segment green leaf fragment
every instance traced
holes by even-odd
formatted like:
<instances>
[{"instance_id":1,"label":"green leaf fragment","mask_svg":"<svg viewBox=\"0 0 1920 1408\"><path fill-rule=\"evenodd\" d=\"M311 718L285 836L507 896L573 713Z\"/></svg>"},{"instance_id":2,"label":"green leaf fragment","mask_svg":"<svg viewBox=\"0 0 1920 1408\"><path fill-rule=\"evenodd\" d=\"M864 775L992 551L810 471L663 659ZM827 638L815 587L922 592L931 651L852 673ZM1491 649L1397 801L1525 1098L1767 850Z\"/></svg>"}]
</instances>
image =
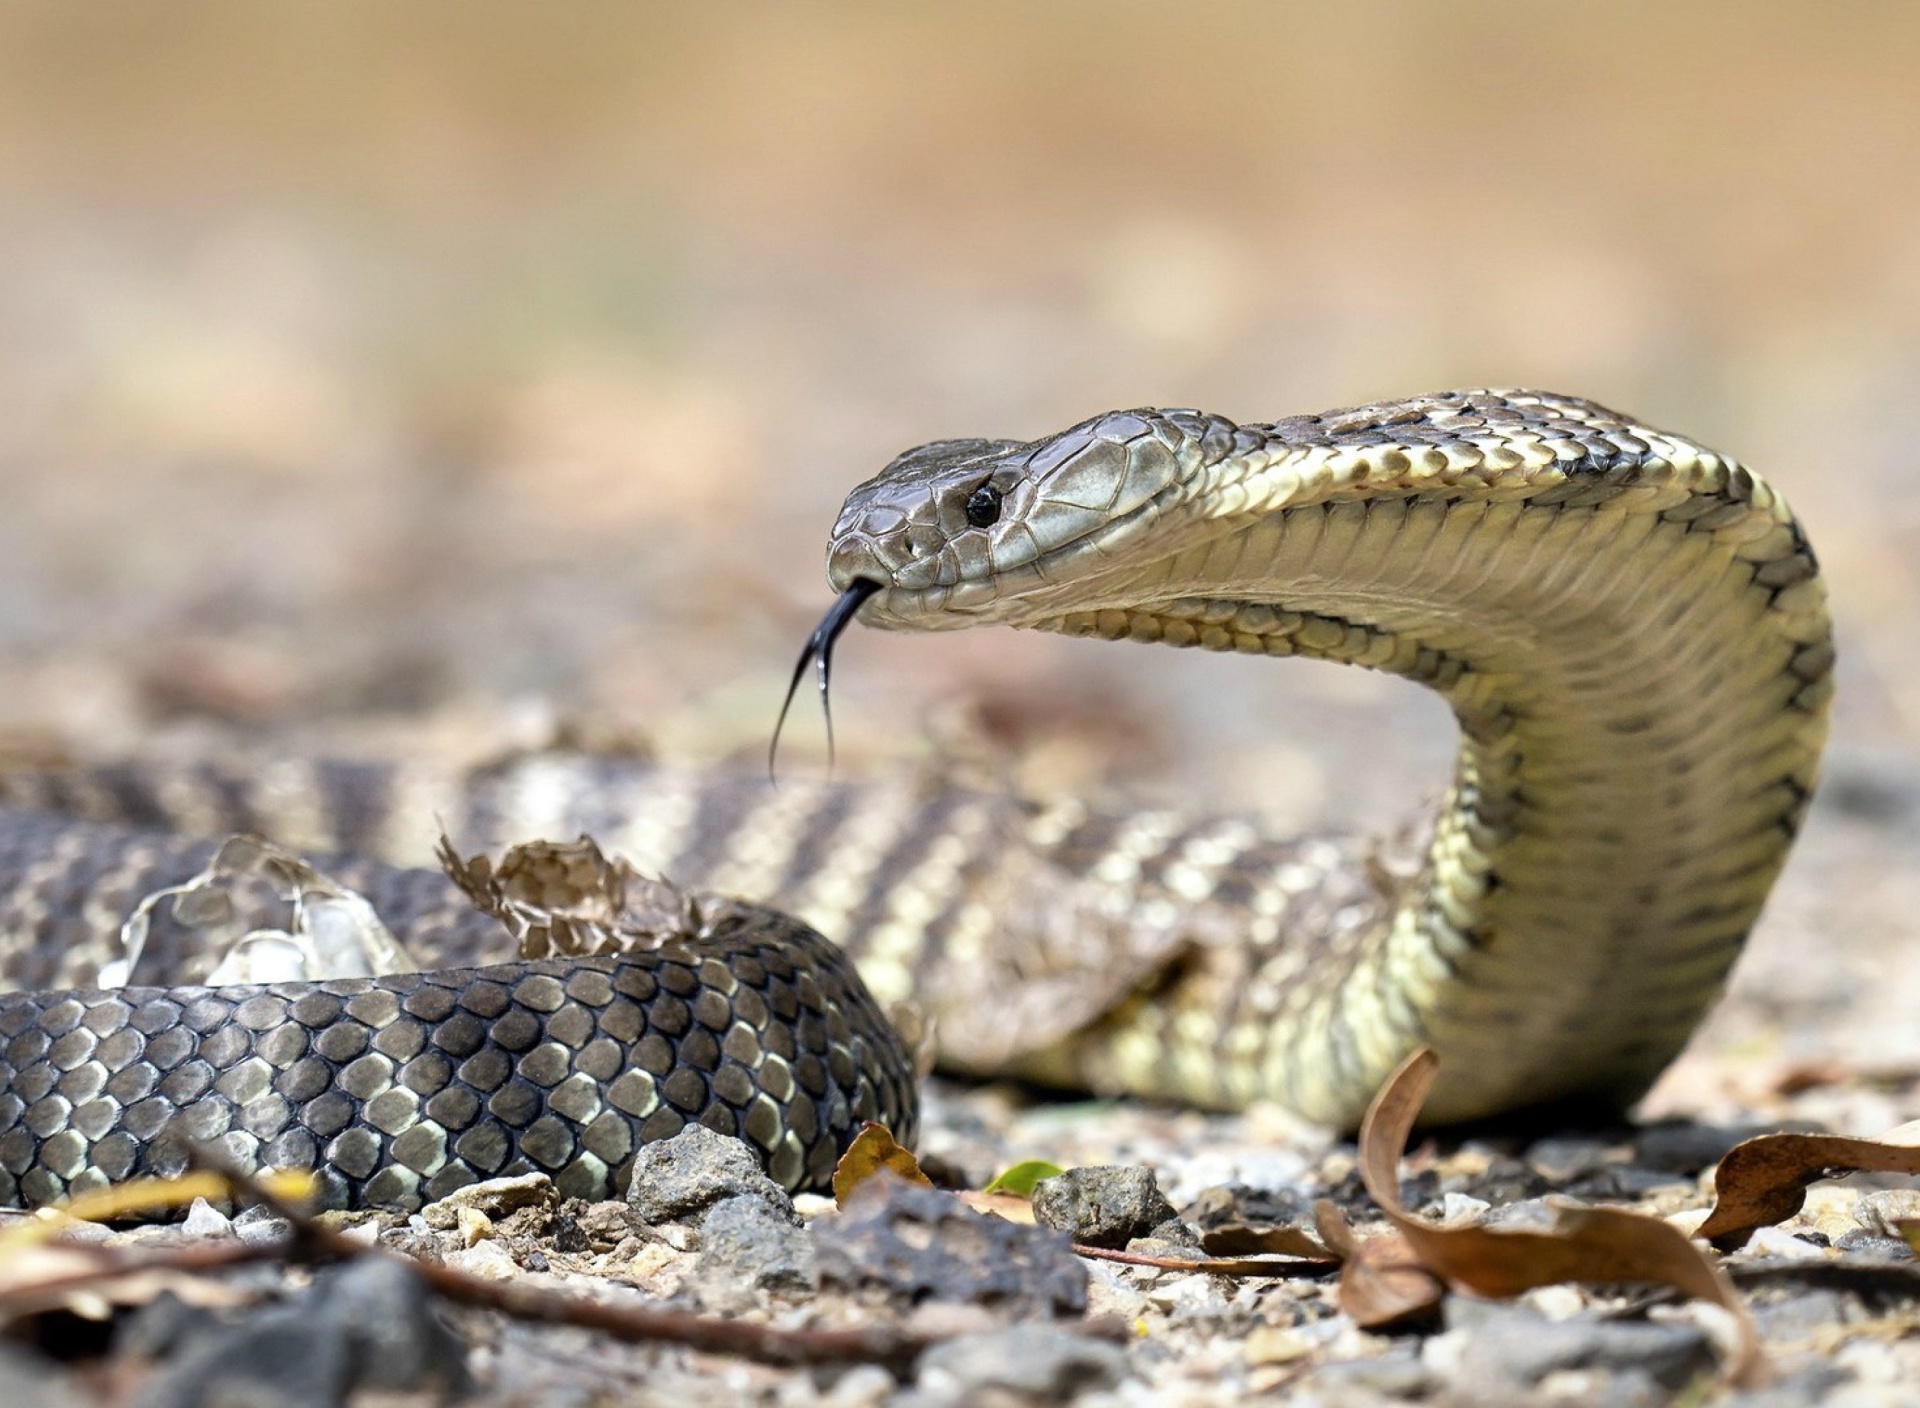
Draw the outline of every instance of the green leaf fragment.
<instances>
[{"instance_id":1,"label":"green leaf fragment","mask_svg":"<svg viewBox=\"0 0 1920 1408\"><path fill-rule=\"evenodd\" d=\"M1065 1171L1062 1167L1043 1160L1027 1160L1009 1167L992 1180L982 1191L988 1193L1007 1193L1029 1198L1038 1182L1059 1175Z\"/></svg>"}]
</instances>

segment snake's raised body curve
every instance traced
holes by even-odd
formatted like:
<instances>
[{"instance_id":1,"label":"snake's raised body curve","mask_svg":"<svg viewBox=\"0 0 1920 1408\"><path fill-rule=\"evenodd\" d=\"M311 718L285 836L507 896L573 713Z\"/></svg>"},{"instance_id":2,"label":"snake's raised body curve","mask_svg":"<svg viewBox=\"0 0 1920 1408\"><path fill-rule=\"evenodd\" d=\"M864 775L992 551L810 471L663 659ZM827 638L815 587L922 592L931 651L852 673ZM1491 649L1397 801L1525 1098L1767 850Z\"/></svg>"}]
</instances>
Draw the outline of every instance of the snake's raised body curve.
<instances>
[{"instance_id":1,"label":"snake's raised body curve","mask_svg":"<svg viewBox=\"0 0 1920 1408\"><path fill-rule=\"evenodd\" d=\"M1453 784L1420 867L1371 921L1336 936L1287 935L1287 947L1313 953L1257 1011L1244 1008L1180 1052L1179 1024L1147 1016L1162 1040L1132 1043L1110 1026L1034 1059L1035 1069L1192 1098L1264 1093L1316 1119L1351 1128L1383 1076L1420 1043L1443 1057L1428 1116L1456 1121L1559 1100L1631 1101L1672 1058L1715 997L1781 866L1809 799L1826 733L1833 655L1823 587L1802 529L1778 494L1737 462L1584 401L1535 392L1458 392L1246 427L1195 411L1112 412L1038 443L954 442L910 452L852 494L834 531L829 570L833 586L881 585L857 618L873 626L926 631L994 622L1077 635L1326 659L1391 671L1435 688L1452 706L1463 736ZM1192 1048L1226 1039L1239 1055L1226 1069Z\"/></svg>"},{"instance_id":2,"label":"snake's raised body curve","mask_svg":"<svg viewBox=\"0 0 1920 1408\"><path fill-rule=\"evenodd\" d=\"M477 1177L541 1166L585 1197L617 1187L635 1144L697 1119L747 1135L789 1185L817 1185L861 1117L912 1130L909 1058L878 1007L911 994L930 1012L944 1064L1230 1107L1265 1098L1346 1127L1400 1056L1426 1042L1443 1056L1431 1114L1457 1120L1566 1099L1629 1103L1669 1061L1715 996L1785 857L1819 767L1833 660L1823 590L1800 527L1774 490L1732 460L1581 401L1530 392L1460 392L1245 427L1189 410L1110 413L1040 442L952 441L911 451L851 495L832 540L829 576L872 626L941 630L986 623L1374 666L1430 685L1450 702L1463 732L1454 783L1416 865L1386 868L1365 842L1274 837L1256 818L1108 812L1070 800L1041 805L899 779L863 784L783 781L545 757L448 785L410 769L294 762L11 779L0 815L0 975L21 992L0 999L0 1197L34 1202L156 1165L150 1136L169 1113L243 1157L318 1167L333 1201L417 1202ZM749 905L719 943L561 969L501 963L513 946L436 872L324 857L321 868L367 896L435 974L275 991L92 989L131 903L200 869L211 847L151 828L262 831L310 853L382 851L401 865L426 865L439 822L470 843L592 834L645 870L789 910L845 947L865 979L800 926ZM173 985L206 973L189 934L157 928L135 981Z\"/></svg>"}]
</instances>

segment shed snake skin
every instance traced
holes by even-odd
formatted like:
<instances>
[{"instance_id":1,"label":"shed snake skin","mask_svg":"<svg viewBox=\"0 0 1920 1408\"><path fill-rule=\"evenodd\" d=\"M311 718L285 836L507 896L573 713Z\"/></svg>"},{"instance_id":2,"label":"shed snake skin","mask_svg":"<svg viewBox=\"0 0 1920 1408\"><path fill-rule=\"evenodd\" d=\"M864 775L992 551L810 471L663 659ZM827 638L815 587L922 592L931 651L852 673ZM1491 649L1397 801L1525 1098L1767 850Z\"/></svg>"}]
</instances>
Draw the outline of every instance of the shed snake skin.
<instances>
[{"instance_id":1,"label":"shed snake skin","mask_svg":"<svg viewBox=\"0 0 1920 1408\"><path fill-rule=\"evenodd\" d=\"M934 631L986 624L1363 665L1421 681L1448 700L1462 732L1452 788L1406 867L1384 866L1366 841L1276 838L1255 818L1135 812L956 791L910 777L863 784L758 780L555 755L452 781L403 767L246 761L15 776L0 818L0 959L15 995L0 998L0 1201L36 1202L165 1164L157 1133L176 1118L243 1159L320 1168L329 1200L413 1205L479 1177L539 1166L585 1197L619 1187L637 1144L697 1118L749 1137L788 1186L817 1185L861 1117L913 1125L912 1073L878 1006L912 995L931 1013L946 1067L1226 1107L1273 1099L1314 1120L1349 1128L1391 1067L1422 1043L1443 1057L1428 1116L1450 1122L1568 1101L1624 1108L1665 1068L1719 992L1804 816L1825 739L1833 657L1823 587L1801 527L1776 491L1734 460L1580 400L1521 390L1430 395L1253 426L1191 411L1112 412L1036 442L948 441L910 450L847 499L828 552L838 623ZM212 837L237 828L271 833L374 901L397 936L438 972L269 990L162 990L206 972L190 933L158 933L132 990L89 990L131 904L204 864ZM765 909L721 910L708 935L628 957L468 971L513 956L496 923L463 910L445 877L333 854L425 864L438 818L465 841L590 834L643 869L788 910L846 947L866 988L827 945Z\"/></svg>"}]
</instances>

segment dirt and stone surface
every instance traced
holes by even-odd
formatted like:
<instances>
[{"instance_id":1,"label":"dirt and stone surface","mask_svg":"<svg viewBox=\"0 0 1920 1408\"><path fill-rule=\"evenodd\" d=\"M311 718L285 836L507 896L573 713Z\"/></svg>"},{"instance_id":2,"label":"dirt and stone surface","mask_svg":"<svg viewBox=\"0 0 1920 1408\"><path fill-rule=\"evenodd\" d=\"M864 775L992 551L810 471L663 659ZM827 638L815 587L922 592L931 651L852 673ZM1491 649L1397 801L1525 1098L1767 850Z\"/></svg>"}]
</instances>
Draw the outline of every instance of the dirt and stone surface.
<instances>
[{"instance_id":1,"label":"dirt and stone surface","mask_svg":"<svg viewBox=\"0 0 1920 1408\"><path fill-rule=\"evenodd\" d=\"M837 1209L823 1196L789 1197L761 1174L745 1146L699 1128L647 1150L625 1199L590 1204L563 1198L538 1174L480 1184L415 1213L330 1214L324 1221L352 1242L493 1281L583 1296L607 1306L666 1307L802 1331L885 1326L929 1339L922 1353L870 1363L791 1369L448 1304L395 1261L372 1256L311 1270L266 1262L130 1296L107 1330L87 1302L17 1320L0 1366L23 1403L435 1403L466 1395L496 1404L740 1402L776 1405L1213 1404L1260 1396L1326 1404L1673 1403L1677 1402L1902 1404L1920 1363L1908 1338L1920 1306L1920 1268L1896 1225L1920 1212L1920 1193L1861 1181L1817 1185L1803 1212L1723 1261L1753 1313L1769 1362L1760 1383L1714 1390L1727 1342L1725 1317L1648 1288L1551 1286L1505 1302L1450 1295L1436 1313L1389 1332L1363 1332L1341 1311L1334 1274L1309 1267L1283 1277L1237 1277L1082 1259L1074 1240L1170 1259L1200 1257L1199 1235L1224 1224L1300 1224L1315 1198L1331 1198L1367 1233L1380 1228L1355 1172L1354 1149L1268 1112L1230 1118L1113 1105L1038 1103L1023 1092L933 1083L922 1159L941 1176L977 1186L1019 1154L1088 1167L1070 1192L1035 1195L1043 1226L977 1213L947 1191L875 1179ZM1402 1198L1418 1213L1449 1226L1539 1227L1569 1200L1633 1208L1691 1226L1709 1203L1702 1175L1750 1129L1669 1120L1621 1128L1423 1144L1403 1166ZM176 1227L88 1232L83 1244L156 1249L285 1243L289 1225L256 1208L230 1217L199 1200ZM1823 1086L1827 1114L1883 1120L1913 1100L1885 1081L1871 1099L1848 1100ZM1792 1120L1810 1096L1769 1099L1765 1127Z\"/></svg>"},{"instance_id":2,"label":"dirt and stone surface","mask_svg":"<svg viewBox=\"0 0 1920 1408\"><path fill-rule=\"evenodd\" d=\"M1800 506L1833 590L1841 653L1836 748L1802 844L1720 1010L1628 1126L1416 1146L1403 1169L1408 1204L1434 1219L1526 1220L1565 1196L1697 1220L1711 1164L1740 1134L1796 1126L1871 1136L1920 1115L1920 523L1912 482L1911 389L1920 373L1920 134L1909 109L1920 17L1907 5L1608 7L1230 4L1211 7L761 7L750 17L685 7L331 6L293 14L209 1L115 26L32 5L0 13L0 748L33 761L233 738L278 749L482 759L554 738L755 767L796 649L826 601L819 554L840 494L904 446L948 435L1039 435L1111 406L1195 404L1252 420L1447 385L1534 383L1596 397L1740 455ZM7 1403L424 1402L457 1390L494 1403L1455 1403L1907 1403L1920 1367L1920 1286L1898 1224L1916 1214L1913 1179L1864 1176L1816 1187L1803 1214L1728 1258L1774 1368L1769 1384L1718 1390L1715 1316L1649 1290L1548 1288L1505 1303L1450 1297L1435 1322L1385 1335L1354 1328L1326 1275L1254 1281L1085 1260L918 1202L839 1216L727 1173L705 1194L572 1206L537 1188L347 1227L345 1235L484 1276L794 1328L906 1323L945 1341L904 1366L786 1369L449 1305L385 1263L224 1271L219 1294L16 1322L0 1342ZM1286 826L1388 827L1443 783L1452 727L1437 705L1381 677L985 632L844 642L837 700L842 772L932 766L969 781L1264 812ZM1329 1195L1372 1231L1350 1147L1265 1109L1232 1118L935 1082L921 1152L946 1180L975 1186L1018 1159L1147 1170L1173 1212L1138 1244L1172 1256L1219 1219L1290 1220ZM274 1220L206 1209L127 1243L266 1246ZM1093 1201L1148 1200L1137 1172Z\"/></svg>"}]
</instances>

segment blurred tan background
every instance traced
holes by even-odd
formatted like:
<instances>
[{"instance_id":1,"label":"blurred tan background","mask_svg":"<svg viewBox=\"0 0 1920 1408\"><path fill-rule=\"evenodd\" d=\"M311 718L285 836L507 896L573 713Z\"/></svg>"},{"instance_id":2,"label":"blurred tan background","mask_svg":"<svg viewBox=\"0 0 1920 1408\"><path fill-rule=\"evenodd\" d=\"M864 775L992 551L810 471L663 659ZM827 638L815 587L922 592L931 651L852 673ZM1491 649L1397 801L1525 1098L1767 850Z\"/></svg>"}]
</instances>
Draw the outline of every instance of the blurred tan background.
<instances>
[{"instance_id":1,"label":"blurred tan background","mask_svg":"<svg viewBox=\"0 0 1920 1408\"><path fill-rule=\"evenodd\" d=\"M948 435L1040 435L1110 406L1194 404L1249 420L1457 384L1535 384L1598 398L1741 456L1786 489L1811 523L1843 620L1842 738L1872 769L1908 767L1920 736L1920 496L1911 492L1920 340L1920 8L1901 3L1211 4L247 4L10 4L0 14L0 721L14 745L115 747L208 722L294 740L518 738L570 718L695 756L759 752L794 653L825 602L821 549L840 494L904 446ZM1039 787L1089 780L1338 822L1388 817L1441 778L1451 742L1444 713L1390 679L990 633L918 640L857 633L843 647L838 701L844 752L1014 757ZM818 722L801 715L793 766L818 747Z\"/></svg>"}]
</instances>

